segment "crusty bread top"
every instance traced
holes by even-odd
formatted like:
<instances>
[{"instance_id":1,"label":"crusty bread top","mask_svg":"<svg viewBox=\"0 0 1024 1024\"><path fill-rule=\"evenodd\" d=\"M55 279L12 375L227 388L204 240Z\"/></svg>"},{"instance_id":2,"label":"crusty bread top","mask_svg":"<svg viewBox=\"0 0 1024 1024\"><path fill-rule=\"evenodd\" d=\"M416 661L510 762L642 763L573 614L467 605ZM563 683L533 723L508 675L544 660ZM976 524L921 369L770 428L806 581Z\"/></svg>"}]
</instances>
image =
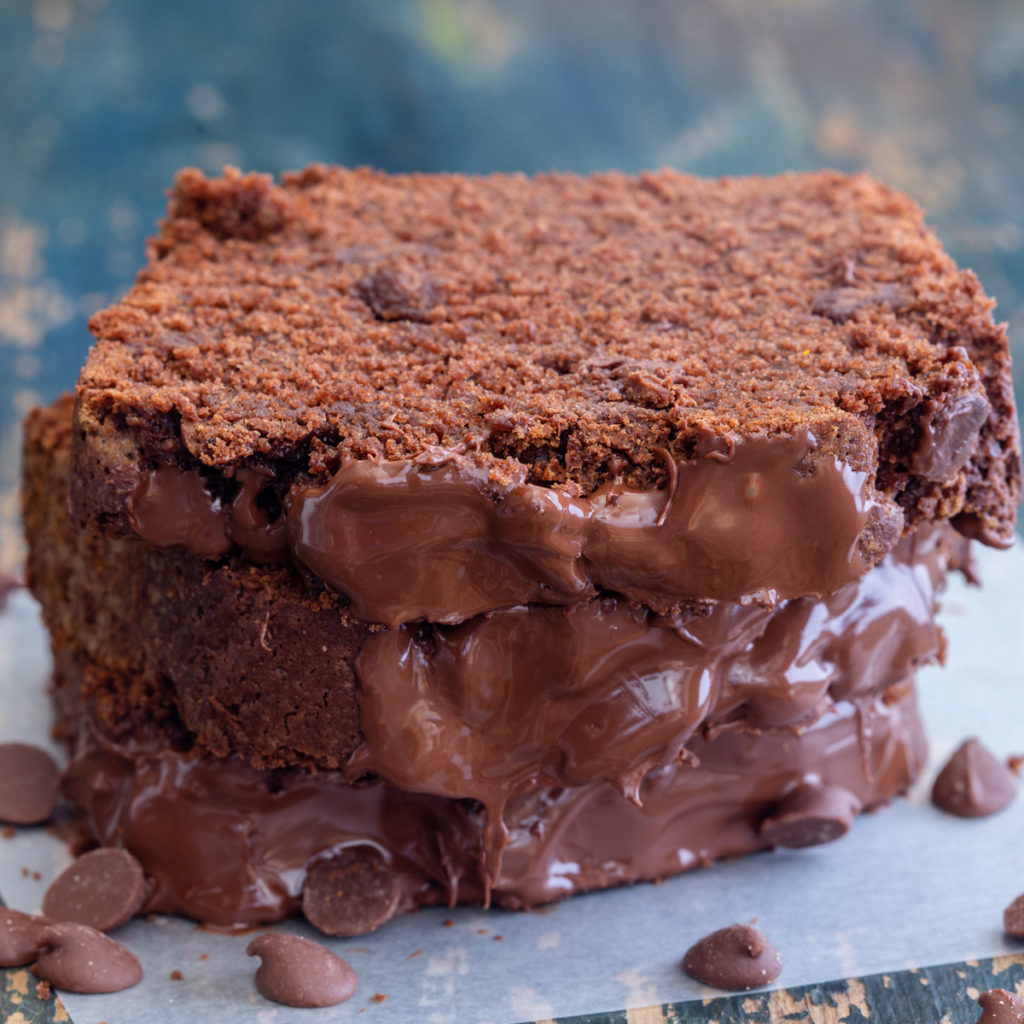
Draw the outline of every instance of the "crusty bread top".
<instances>
[{"instance_id":1,"label":"crusty bread top","mask_svg":"<svg viewBox=\"0 0 1024 1024\"><path fill-rule=\"evenodd\" d=\"M616 473L635 486L651 486L664 476L658 448L689 458L702 431L739 438L809 428L821 449L874 476L877 493L902 505L908 523L960 514L966 530L995 544L1009 539L1020 488L1020 462L1006 340L976 279L946 256L911 201L865 176L828 172L707 181L666 170L639 176L403 175L316 166L281 180L229 170L215 180L189 169L177 176L164 222L132 291L89 323L97 340L78 383L78 428L97 442L79 472L93 472L104 451L138 450L140 459L225 468L256 462L323 477L340 454L398 460L437 444L526 462L532 480L585 494ZM991 408L971 455L941 478L920 468L922 431L971 398L986 397Z\"/></svg>"}]
</instances>

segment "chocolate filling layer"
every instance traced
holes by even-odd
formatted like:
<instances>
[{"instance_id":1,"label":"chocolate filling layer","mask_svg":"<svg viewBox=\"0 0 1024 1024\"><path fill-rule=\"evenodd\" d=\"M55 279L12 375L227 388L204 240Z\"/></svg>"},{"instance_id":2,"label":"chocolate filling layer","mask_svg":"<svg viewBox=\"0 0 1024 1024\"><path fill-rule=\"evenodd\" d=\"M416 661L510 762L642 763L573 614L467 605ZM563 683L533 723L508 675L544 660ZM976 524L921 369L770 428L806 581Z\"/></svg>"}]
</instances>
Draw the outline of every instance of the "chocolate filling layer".
<instances>
[{"instance_id":1,"label":"chocolate filling layer","mask_svg":"<svg viewBox=\"0 0 1024 1024\"><path fill-rule=\"evenodd\" d=\"M580 786L603 780L637 803L642 781L650 771L693 757L691 738L705 723L718 733L733 727L804 726L826 712L835 699L880 692L940 655L941 636L932 616L948 560L948 534L928 528L907 539L868 576L819 602L801 598L773 609L721 602L703 613L661 617L609 597L568 608L524 606L482 616L453 627L409 626L370 634L356 662L363 741L346 766L349 779L372 772L403 789L456 798L472 797L485 806L488 824L487 863L496 871L505 839L501 829L504 803L514 794L552 786Z\"/></svg>"},{"instance_id":2,"label":"chocolate filling layer","mask_svg":"<svg viewBox=\"0 0 1024 1024\"><path fill-rule=\"evenodd\" d=\"M820 453L809 429L791 437L757 437L734 443L708 437L690 462L665 456L667 487L641 492L610 482L585 498L527 482L527 468L434 449L414 459L385 462L346 460L325 487L294 484L283 498L288 514L273 519L258 503L268 483L251 470L241 470L232 502L212 496L200 471L161 466L145 473L129 499L129 521L140 538L159 546L181 545L206 558L226 554L234 542L255 561L294 559L349 598L356 616L394 627L415 620L452 624L491 610L528 603L572 605L593 595L596 587L614 591L664 613L688 601L776 601L833 592L863 576L873 562L862 553L868 532L881 553L893 546L901 528L900 512L868 499L870 475Z\"/></svg>"},{"instance_id":3,"label":"chocolate filling layer","mask_svg":"<svg viewBox=\"0 0 1024 1024\"><path fill-rule=\"evenodd\" d=\"M486 902L490 891L484 864L484 814L476 802L405 792L375 780L354 787L333 772L262 772L239 760L192 756L137 738L122 747L100 742L85 730L68 773L68 793L84 811L88 827L100 843L127 846L141 861L155 885L147 907L224 925L273 921L297 912L308 868L342 849L359 845L373 847L389 864L399 893L398 911L425 905ZM882 695L839 702L808 728L765 730L738 728L712 738L694 737L691 748L699 764L673 764L653 771L640 783L638 804L601 781L574 788L555 787L511 796L503 813L509 841L489 896L503 907L529 907L580 892L633 881L662 878L716 859L767 847L759 827L789 792L801 785L841 787L867 809L908 788L923 764L923 741L911 684L893 686Z\"/></svg>"}]
</instances>

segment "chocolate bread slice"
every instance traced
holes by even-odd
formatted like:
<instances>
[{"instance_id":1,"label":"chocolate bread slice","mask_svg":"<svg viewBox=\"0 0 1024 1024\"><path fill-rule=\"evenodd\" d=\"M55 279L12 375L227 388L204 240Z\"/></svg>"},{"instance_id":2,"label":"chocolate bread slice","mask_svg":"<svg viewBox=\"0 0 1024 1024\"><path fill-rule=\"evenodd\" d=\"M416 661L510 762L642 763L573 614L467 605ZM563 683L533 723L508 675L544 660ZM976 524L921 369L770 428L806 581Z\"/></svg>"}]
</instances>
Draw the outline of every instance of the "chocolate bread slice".
<instances>
[{"instance_id":1,"label":"chocolate bread slice","mask_svg":"<svg viewBox=\"0 0 1024 1024\"><path fill-rule=\"evenodd\" d=\"M303 906L336 856L376 884L390 877L386 913L444 900L528 906L576 891L665 875L713 857L837 837L855 812L905 790L921 767L922 740L911 688L917 666L942 655L934 602L948 568L961 564L967 537L1008 545L1020 492L1020 458L1005 335L973 276L954 268L910 202L865 177L826 173L708 182L666 171L642 176L409 176L314 167L281 179L181 172L147 266L126 298L91 322L97 340L71 400L29 417L25 460L29 577L53 634L59 725L76 749L67 784L98 841L128 843L157 882L153 906L224 923L273 919ZM268 844L209 860L225 842L228 833L265 836ZM372 865L348 863L353 850L376 851ZM259 879L237 893L225 877Z\"/></svg>"},{"instance_id":2,"label":"chocolate bread slice","mask_svg":"<svg viewBox=\"0 0 1024 1024\"><path fill-rule=\"evenodd\" d=\"M1009 544L1020 491L1020 458L1005 334L972 274L954 267L910 201L866 177L824 172L708 182L668 171L639 176L401 176L313 167L272 184L265 176L179 174L146 267L125 299L90 322L97 340L78 383L71 501L77 521L218 559L240 548L250 560L296 562L350 598L356 614L370 621L452 621L526 601L570 604L604 588L666 612L686 601L790 598L831 592L861 576L917 524L951 519L963 534L997 545ZM356 559L367 537L397 515L406 525L393 563L366 569ZM440 519L452 515L477 531L453 563L458 538L432 536ZM403 599L374 591L373 581L415 566ZM355 508L364 510L351 548L339 547ZM470 593L447 582L452 577L491 581Z\"/></svg>"}]
</instances>

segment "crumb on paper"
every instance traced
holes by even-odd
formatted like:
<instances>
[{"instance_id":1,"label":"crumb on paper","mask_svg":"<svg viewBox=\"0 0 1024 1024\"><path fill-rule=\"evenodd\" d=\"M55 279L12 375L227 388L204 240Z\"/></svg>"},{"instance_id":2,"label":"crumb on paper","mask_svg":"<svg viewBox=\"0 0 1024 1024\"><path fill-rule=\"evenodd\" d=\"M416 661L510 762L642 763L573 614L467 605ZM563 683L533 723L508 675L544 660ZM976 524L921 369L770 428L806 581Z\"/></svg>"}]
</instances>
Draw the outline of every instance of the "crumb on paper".
<instances>
[{"instance_id":1,"label":"crumb on paper","mask_svg":"<svg viewBox=\"0 0 1024 1024\"><path fill-rule=\"evenodd\" d=\"M407 957L408 960L411 960L423 954L424 950L421 948L416 950Z\"/></svg>"},{"instance_id":2,"label":"crumb on paper","mask_svg":"<svg viewBox=\"0 0 1024 1024\"><path fill-rule=\"evenodd\" d=\"M182 971L176 969L171 971L169 976L171 981L180 981L184 980L184 976Z\"/></svg>"},{"instance_id":3,"label":"crumb on paper","mask_svg":"<svg viewBox=\"0 0 1024 1024\"><path fill-rule=\"evenodd\" d=\"M380 993L378 992L372 997L374 1002L379 1004L384 1002L388 998L386 994Z\"/></svg>"},{"instance_id":4,"label":"crumb on paper","mask_svg":"<svg viewBox=\"0 0 1024 1024\"><path fill-rule=\"evenodd\" d=\"M451 918L447 918L442 922L444 927L452 927L455 925L455 921Z\"/></svg>"}]
</instances>

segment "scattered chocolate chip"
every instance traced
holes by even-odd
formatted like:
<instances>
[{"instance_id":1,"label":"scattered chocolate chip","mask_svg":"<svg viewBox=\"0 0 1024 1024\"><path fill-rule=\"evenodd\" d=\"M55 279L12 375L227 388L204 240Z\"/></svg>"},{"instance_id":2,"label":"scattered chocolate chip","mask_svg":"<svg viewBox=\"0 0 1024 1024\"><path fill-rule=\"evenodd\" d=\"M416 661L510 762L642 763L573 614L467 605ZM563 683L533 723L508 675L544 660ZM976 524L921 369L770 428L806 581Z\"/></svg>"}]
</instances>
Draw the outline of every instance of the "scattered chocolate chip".
<instances>
[{"instance_id":1,"label":"scattered chocolate chip","mask_svg":"<svg viewBox=\"0 0 1024 1024\"><path fill-rule=\"evenodd\" d=\"M300 1007L324 1007L338 1004L351 998L357 990L357 976L348 963L320 944L298 936L267 932L253 940L247 948L247 955L261 957L261 964L255 975L255 983L259 992L268 999L286 1005Z\"/></svg>"},{"instance_id":2,"label":"scattered chocolate chip","mask_svg":"<svg viewBox=\"0 0 1024 1024\"><path fill-rule=\"evenodd\" d=\"M783 968L779 953L758 930L748 925L737 924L717 931L703 938L688 950L682 962L683 969L696 980L714 987L731 990L748 990L769 984L777 978Z\"/></svg>"},{"instance_id":3,"label":"scattered chocolate chip","mask_svg":"<svg viewBox=\"0 0 1024 1024\"><path fill-rule=\"evenodd\" d=\"M182 971L176 969L171 971L169 976L170 980L175 981L180 981L184 980L184 976Z\"/></svg>"},{"instance_id":4,"label":"scattered chocolate chip","mask_svg":"<svg viewBox=\"0 0 1024 1024\"><path fill-rule=\"evenodd\" d=\"M849 832L854 816L861 810L861 803L854 794L842 787L804 783L791 790L761 824L760 835L769 844L776 847L801 848L824 844L837 839Z\"/></svg>"},{"instance_id":5,"label":"scattered chocolate chip","mask_svg":"<svg viewBox=\"0 0 1024 1024\"><path fill-rule=\"evenodd\" d=\"M60 780L60 771L53 759L45 750L28 744L14 742L0 744L0 822L17 825L30 825L42 823L50 818L56 804Z\"/></svg>"},{"instance_id":6,"label":"scattered chocolate chip","mask_svg":"<svg viewBox=\"0 0 1024 1024\"><path fill-rule=\"evenodd\" d=\"M1005 909L1003 917L1004 929L1008 934L1017 938L1024 939L1024 892Z\"/></svg>"},{"instance_id":7,"label":"scattered chocolate chip","mask_svg":"<svg viewBox=\"0 0 1024 1024\"><path fill-rule=\"evenodd\" d=\"M1017 781L1014 773L975 738L970 738L957 749L937 776L931 794L932 802L943 811L962 817L970 818L987 816L1001 811L1011 803L1016 795Z\"/></svg>"},{"instance_id":8,"label":"scattered chocolate chip","mask_svg":"<svg viewBox=\"0 0 1024 1024\"><path fill-rule=\"evenodd\" d=\"M363 845L345 848L336 855L313 866L308 873L303 890L302 901L303 912L310 923L326 934L340 936L353 936L374 930L391 918L397 909L398 891L393 873L379 852L372 847Z\"/></svg>"},{"instance_id":9,"label":"scattered chocolate chip","mask_svg":"<svg viewBox=\"0 0 1024 1024\"><path fill-rule=\"evenodd\" d=\"M978 1003L984 1011L975 1024L1022 1024L1024 1020L1024 999L1004 989L993 989L983 992L978 998Z\"/></svg>"},{"instance_id":10,"label":"scattered chocolate chip","mask_svg":"<svg viewBox=\"0 0 1024 1024\"><path fill-rule=\"evenodd\" d=\"M47 919L26 914L6 908L0 908L0 968L23 966L35 960L42 943L42 934L49 923Z\"/></svg>"},{"instance_id":11,"label":"scattered chocolate chip","mask_svg":"<svg viewBox=\"0 0 1024 1024\"><path fill-rule=\"evenodd\" d=\"M99 848L80 856L52 883L43 900L43 912L53 919L81 924L106 932L125 923L141 910L146 894L145 877L140 863L127 850L116 848Z\"/></svg>"},{"instance_id":12,"label":"scattered chocolate chip","mask_svg":"<svg viewBox=\"0 0 1024 1024\"><path fill-rule=\"evenodd\" d=\"M142 978L141 966L136 956L119 943L93 928L75 923L60 923L47 926L41 937L42 950L33 968L34 973L57 988L84 994L117 992L137 984Z\"/></svg>"}]
</instances>

